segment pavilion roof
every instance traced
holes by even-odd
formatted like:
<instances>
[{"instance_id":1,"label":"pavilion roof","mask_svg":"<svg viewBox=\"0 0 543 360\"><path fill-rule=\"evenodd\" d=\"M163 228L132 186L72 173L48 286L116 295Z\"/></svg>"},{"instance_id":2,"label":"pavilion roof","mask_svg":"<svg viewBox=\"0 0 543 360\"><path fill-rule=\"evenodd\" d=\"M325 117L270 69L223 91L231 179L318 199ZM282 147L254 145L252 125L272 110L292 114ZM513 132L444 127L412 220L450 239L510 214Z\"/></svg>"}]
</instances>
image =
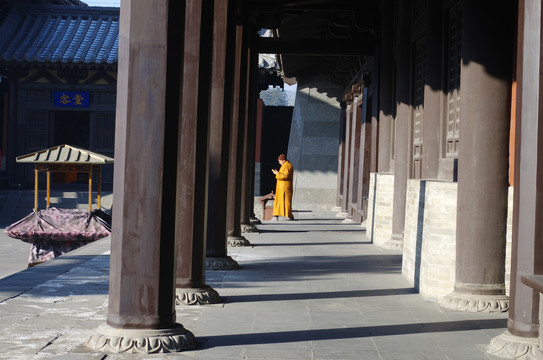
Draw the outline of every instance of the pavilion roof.
<instances>
[{"instance_id":1,"label":"pavilion roof","mask_svg":"<svg viewBox=\"0 0 543 360\"><path fill-rule=\"evenodd\" d=\"M64 144L17 157L15 162L22 163L60 164L92 165L111 164L115 161L113 158L73 146Z\"/></svg>"}]
</instances>

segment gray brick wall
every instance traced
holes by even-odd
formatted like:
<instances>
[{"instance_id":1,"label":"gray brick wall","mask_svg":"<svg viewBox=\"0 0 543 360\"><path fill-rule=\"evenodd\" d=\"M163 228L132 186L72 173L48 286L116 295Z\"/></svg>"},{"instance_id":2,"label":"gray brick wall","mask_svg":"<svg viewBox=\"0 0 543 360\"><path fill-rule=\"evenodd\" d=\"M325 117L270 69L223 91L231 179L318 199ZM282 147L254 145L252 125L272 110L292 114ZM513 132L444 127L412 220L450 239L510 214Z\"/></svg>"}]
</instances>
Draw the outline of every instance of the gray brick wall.
<instances>
[{"instance_id":1,"label":"gray brick wall","mask_svg":"<svg viewBox=\"0 0 543 360\"><path fill-rule=\"evenodd\" d=\"M370 177L370 189L368 199L368 215L366 223L366 230L368 238L378 247L389 240L392 232L392 209L394 186L394 175L386 174L372 173Z\"/></svg>"}]
</instances>

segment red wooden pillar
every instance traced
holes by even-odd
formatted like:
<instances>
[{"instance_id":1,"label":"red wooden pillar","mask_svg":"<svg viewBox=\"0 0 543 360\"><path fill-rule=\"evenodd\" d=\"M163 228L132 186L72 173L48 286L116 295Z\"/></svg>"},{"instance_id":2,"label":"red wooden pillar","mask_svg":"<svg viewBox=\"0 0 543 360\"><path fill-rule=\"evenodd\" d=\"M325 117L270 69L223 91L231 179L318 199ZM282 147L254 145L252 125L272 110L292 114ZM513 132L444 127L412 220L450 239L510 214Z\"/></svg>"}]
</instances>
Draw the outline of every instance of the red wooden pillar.
<instances>
[{"instance_id":1,"label":"red wooden pillar","mask_svg":"<svg viewBox=\"0 0 543 360\"><path fill-rule=\"evenodd\" d=\"M541 336L540 329L541 324L538 318L540 310L539 297L532 289L521 282L522 274L543 274L543 262L540 257L543 252L543 235L541 225L541 214L543 210L543 203L540 194L543 183L543 167L541 157L543 153L543 123L541 95L543 85L540 77L534 75L542 72L542 32L541 28L542 4L536 0L521 0L518 4L518 23L516 75L517 81L515 135L515 163L514 172L515 186L514 191L511 269L510 304L507 331L492 339L487 352L497 356L513 358L541 358L541 354L535 355L538 350L538 335Z\"/></svg>"},{"instance_id":2,"label":"red wooden pillar","mask_svg":"<svg viewBox=\"0 0 543 360\"><path fill-rule=\"evenodd\" d=\"M247 27L237 26L234 58L235 60L234 68L233 99L233 105L231 123L232 129L230 141L230 161L228 177L228 207L227 211L228 219L227 229L228 243L234 246L241 245L247 245L248 241L241 233L242 186L243 182L243 162L245 134L244 136L247 94L247 74L248 50ZM211 264L207 267L233 269L238 268L238 264L224 254L224 256L219 257Z\"/></svg>"},{"instance_id":3,"label":"red wooden pillar","mask_svg":"<svg viewBox=\"0 0 543 360\"><path fill-rule=\"evenodd\" d=\"M391 248L402 248L405 223L405 213L407 182L409 174L409 120L412 108L410 98L410 50L411 46L410 31L410 11L411 1L402 1L399 5L400 16L398 41L399 45L399 54L397 76L397 117L395 122L394 177L394 190L392 224L392 231L391 238L384 245L384 247Z\"/></svg>"},{"instance_id":4,"label":"red wooden pillar","mask_svg":"<svg viewBox=\"0 0 543 360\"><path fill-rule=\"evenodd\" d=\"M246 95L245 114L244 140L243 145L243 160L242 164L243 168L242 180L241 205L241 231L246 233L257 232L259 231L253 224L251 219L254 201L254 171L255 165L254 161L255 157L256 117L256 89L258 61L258 54L255 49L251 47L251 41L256 36L256 32L250 26L248 35L249 47L247 69L247 84L248 90Z\"/></svg>"},{"instance_id":5,"label":"red wooden pillar","mask_svg":"<svg viewBox=\"0 0 543 360\"><path fill-rule=\"evenodd\" d=\"M352 135L352 123L353 113L352 109L353 105L353 98L352 94L346 94L345 97L346 108L345 113L345 141L343 147L344 151L343 164L343 179L342 190L343 188L342 199L343 199L341 211L346 218L348 216L350 195L351 191L350 175L350 171L352 171L352 168L350 168L351 159Z\"/></svg>"},{"instance_id":6,"label":"red wooden pillar","mask_svg":"<svg viewBox=\"0 0 543 360\"><path fill-rule=\"evenodd\" d=\"M175 34L182 33L183 21L178 19L183 12L176 3L165 0L123 1L120 22L119 64L115 152L114 205L115 210L112 221L109 299L107 325L99 328L96 333L87 340L86 345L94 349L109 352L138 353L169 352L195 348L195 337L176 322L175 299L175 239L172 235L175 229L175 181L170 181L175 170L179 111L179 100L180 49Z\"/></svg>"},{"instance_id":7,"label":"red wooden pillar","mask_svg":"<svg viewBox=\"0 0 543 360\"><path fill-rule=\"evenodd\" d=\"M177 225L175 235L177 242L176 297L179 304L202 304L217 303L221 301L219 294L205 283L206 239L209 219L208 212L210 205L207 201L208 197L218 186L215 162L210 161L210 155L216 155L216 147L220 140L213 138L211 144L209 139L210 119L213 107L211 101L216 100L220 103L223 99L213 99L211 74L218 75L214 80L217 87L224 87L221 76L212 65L212 57L216 51L216 47L213 37L213 27L215 22L221 22L222 18L214 19L214 1L186 0L184 43L184 61L182 81L181 110L182 121L180 125L177 167ZM213 122L215 126L223 120L215 118ZM213 225L217 227L217 218L213 218ZM224 79L224 69L222 69L222 79Z\"/></svg>"},{"instance_id":8,"label":"red wooden pillar","mask_svg":"<svg viewBox=\"0 0 543 360\"><path fill-rule=\"evenodd\" d=\"M381 42L378 57L378 61L379 79L378 96L374 96L375 99L379 99L379 122L377 148L377 160L376 171L380 173L391 173L393 169L391 167L391 162L393 158L392 147L394 140L392 137L393 131L392 127L395 107L393 101L395 97L393 93L394 85L393 83L395 71L393 71L393 37L394 21L392 9L394 2L391 0L384 0L382 3L383 11L382 9L383 16L381 28ZM378 110L376 105L375 110Z\"/></svg>"},{"instance_id":9,"label":"red wooden pillar","mask_svg":"<svg viewBox=\"0 0 543 360\"><path fill-rule=\"evenodd\" d=\"M465 0L462 5L462 59L460 87L460 120L459 129L461 136L459 144L457 209L455 290L442 300L442 306L465 311L508 311L509 300L505 293L505 254L508 184L508 145L510 112L511 54L513 47L513 2L490 9L482 4Z\"/></svg>"},{"instance_id":10,"label":"red wooden pillar","mask_svg":"<svg viewBox=\"0 0 543 360\"><path fill-rule=\"evenodd\" d=\"M351 90L352 91L353 101L351 106L352 112L351 119L351 131L349 163L349 193L347 214L346 222L350 222L359 221L356 216L358 204L361 197L358 191L358 186L361 169L360 164L364 160L360 158L360 153L362 130L362 118L363 116L361 106L364 100L362 94L363 85L354 85Z\"/></svg>"},{"instance_id":11,"label":"red wooden pillar","mask_svg":"<svg viewBox=\"0 0 543 360\"><path fill-rule=\"evenodd\" d=\"M344 167L345 161L346 121L346 102L341 100L340 104L341 108L340 121L340 136L338 150L338 166L337 187L336 206L334 210L341 211L342 205L345 201L344 193L343 182L345 176Z\"/></svg>"}]
</instances>

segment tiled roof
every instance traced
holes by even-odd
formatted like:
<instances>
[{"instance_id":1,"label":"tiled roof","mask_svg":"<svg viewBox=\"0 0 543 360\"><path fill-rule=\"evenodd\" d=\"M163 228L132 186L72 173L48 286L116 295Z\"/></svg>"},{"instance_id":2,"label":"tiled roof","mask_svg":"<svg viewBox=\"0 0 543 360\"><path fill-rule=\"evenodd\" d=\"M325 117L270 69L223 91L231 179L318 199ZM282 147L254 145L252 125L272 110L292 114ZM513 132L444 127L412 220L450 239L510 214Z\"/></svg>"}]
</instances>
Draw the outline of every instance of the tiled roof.
<instances>
[{"instance_id":1,"label":"tiled roof","mask_svg":"<svg viewBox=\"0 0 543 360\"><path fill-rule=\"evenodd\" d=\"M84 2L79 0L32 0L33 2L45 4L49 4L66 5L82 6L86 6L88 5Z\"/></svg>"},{"instance_id":2,"label":"tiled roof","mask_svg":"<svg viewBox=\"0 0 543 360\"><path fill-rule=\"evenodd\" d=\"M77 6L39 6L24 7L15 6L0 26L0 63L27 63L31 64L40 63L70 64L116 65L118 60L119 8L104 8Z\"/></svg>"},{"instance_id":3,"label":"tiled roof","mask_svg":"<svg viewBox=\"0 0 543 360\"><path fill-rule=\"evenodd\" d=\"M17 157L16 161L20 163L30 163L53 164L81 164L85 165L90 164L109 164L114 162L113 158L93 152L83 149L68 145L61 145Z\"/></svg>"}]
</instances>

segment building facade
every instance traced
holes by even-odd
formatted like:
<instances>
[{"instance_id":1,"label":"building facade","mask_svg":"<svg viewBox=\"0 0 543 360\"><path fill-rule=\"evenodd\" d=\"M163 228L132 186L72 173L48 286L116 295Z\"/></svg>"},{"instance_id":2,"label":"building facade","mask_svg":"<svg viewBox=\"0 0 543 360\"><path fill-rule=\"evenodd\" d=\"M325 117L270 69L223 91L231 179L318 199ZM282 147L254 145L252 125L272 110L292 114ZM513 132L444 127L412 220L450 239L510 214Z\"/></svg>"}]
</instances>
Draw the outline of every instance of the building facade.
<instances>
[{"instance_id":1,"label":"building facade","mask_svg":"<svg viewBox=\"0 0 543 360\"><path fill-rule=\"evenodd\" d=\"M32 0L10 3L3 11L5 15L0 26L3 35L0 41L0 73L3 85L3 114L2 169L5 185L16 188L27 186L32 179L31 169L24 166L15 165L15 157L57 145L67 144L77 146L113 157L114 142L119 9L89 8L80 2L60 2L56 4L41 4ZM68 175L62 174L53 180L62 183L79 182L75 174ZM111 187L113 181L111 168L103 174L103 181Z\"/></svg>"}]
</instances>

